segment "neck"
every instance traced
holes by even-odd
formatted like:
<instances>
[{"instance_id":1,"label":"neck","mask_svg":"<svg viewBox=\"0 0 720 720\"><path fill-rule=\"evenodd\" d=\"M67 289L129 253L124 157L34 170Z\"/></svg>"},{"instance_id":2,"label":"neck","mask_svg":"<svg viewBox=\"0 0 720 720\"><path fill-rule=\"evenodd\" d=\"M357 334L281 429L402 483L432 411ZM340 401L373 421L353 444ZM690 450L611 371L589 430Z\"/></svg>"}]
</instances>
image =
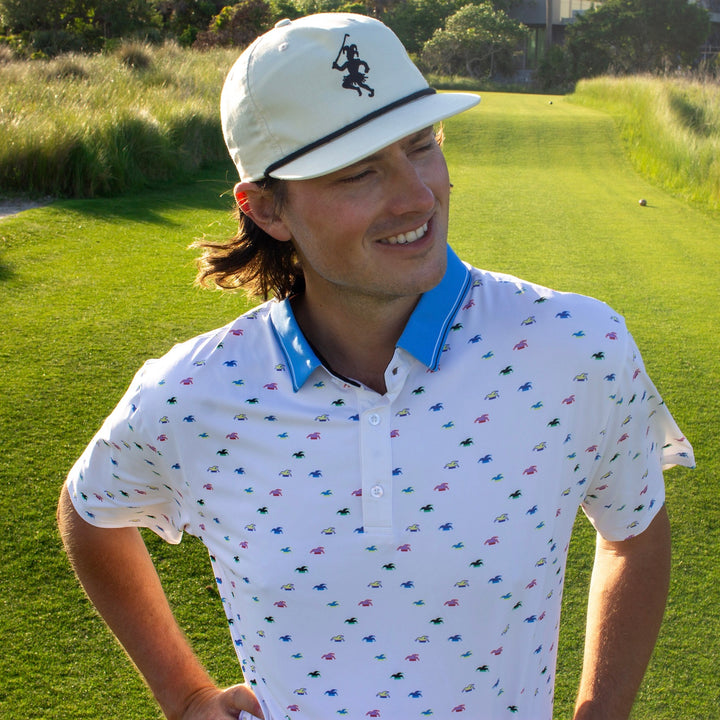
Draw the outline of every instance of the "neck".
<instances>
[{"instance_id":1,"label":"neck","mask_svg":"<svg viewBox=\"0 0 720 720\"><path fill-rule=\"evenodd\" d=\"M316 302L305 294L293 299L293 309L297 320L306 337L326 364L335 374L361 383L381 394L386 392L385 371L393 356L397 342L419 298L405 298L381 303L373 302L345 304L341 301L332 305Z\"/></svg>"}]
</instances>

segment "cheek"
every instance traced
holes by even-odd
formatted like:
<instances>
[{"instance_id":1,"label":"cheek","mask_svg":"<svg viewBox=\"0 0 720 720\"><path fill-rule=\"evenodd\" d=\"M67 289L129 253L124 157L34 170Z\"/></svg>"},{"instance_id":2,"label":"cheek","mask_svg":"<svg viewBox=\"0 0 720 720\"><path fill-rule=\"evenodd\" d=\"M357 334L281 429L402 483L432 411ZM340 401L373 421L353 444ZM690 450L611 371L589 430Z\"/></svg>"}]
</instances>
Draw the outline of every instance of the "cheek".
<instances>
[{"instance_id":1,"label":"cheek","mask_svg":"<svg viewBox=\"0 0 720 720\"><path fill-rule=\"evenodd\" d=\"M428 186L431 187L439 198L443 198L449 196L450 184L449 171L443 155L439 153L429 170L427 180Z\"/></svg>"},{"instance_id":2,"label":"cheek","mask_svg":"<svg viewBox=\"0 0 720 720\"><path fill-rule=\"evenodd\" d=\"M371 222L371 216L362 208L375 207L375 201L360 193L357 198L350 199L344 198L342 202L316 202L304 208L302 214L291 218L289 225L297 244L303 247L308 255L312 253L331 254L340 252L343 245L347 248L363 236Z\"/></svg>"}]
</instances>

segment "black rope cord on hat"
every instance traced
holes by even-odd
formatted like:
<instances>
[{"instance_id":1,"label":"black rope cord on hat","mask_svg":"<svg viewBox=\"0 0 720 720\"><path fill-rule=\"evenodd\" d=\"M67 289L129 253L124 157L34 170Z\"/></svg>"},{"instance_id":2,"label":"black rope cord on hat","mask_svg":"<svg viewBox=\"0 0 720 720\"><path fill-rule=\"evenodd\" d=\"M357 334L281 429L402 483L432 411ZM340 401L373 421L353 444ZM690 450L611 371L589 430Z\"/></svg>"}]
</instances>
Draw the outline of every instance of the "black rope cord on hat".
<instances>
[{"instance_id":1,"label":"black rope cord on hat","mask_svg":"<svg viewBox=\"0 0 720 720\"><path fill-rule=\"evenodd\" d=\"M265 171L266 179L275 170L322 146L363 125L397 108L422 97L436 93L436 89L428 87L404 97L372 112L345 126L293 152L269 165Z\"/></svg>"}]
</instances>

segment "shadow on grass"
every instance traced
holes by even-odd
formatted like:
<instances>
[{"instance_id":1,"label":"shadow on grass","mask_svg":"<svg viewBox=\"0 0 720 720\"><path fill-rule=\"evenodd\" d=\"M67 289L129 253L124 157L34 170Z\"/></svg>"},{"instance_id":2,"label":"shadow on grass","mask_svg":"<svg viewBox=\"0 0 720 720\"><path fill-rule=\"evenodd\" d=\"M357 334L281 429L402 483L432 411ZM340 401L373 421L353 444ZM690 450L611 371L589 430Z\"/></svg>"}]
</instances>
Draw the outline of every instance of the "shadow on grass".
<instances>
[{"instance_id":1,"label":"shadow on grass","mask_svg":"<svg viewBox=\"0 0 720 720\"><path fill-rule=\"evenodd\" d=\"M168 216L179 210L217 210L219 218L227 216L233 207L232 189L237 180L234 169L223 164L204 171L189 183L168 183L165 187L148 189L142 192L126 194L113 198L103 198L76 200L66 200L62 202L63 208L95 219L119 223L126 221L171 227L180 225Z\"/></svg>"},{"instance_id":2,"label":"shadow on grass","mask_svg":"<svg viewBox=\"0 0 720 720\"><path fill-rule=\"evenodd\" d=\"M13 278L15 274L11 267L3 262L0 257L0 282L4 282L9 280Z\"/></svg>"}]
</instances>

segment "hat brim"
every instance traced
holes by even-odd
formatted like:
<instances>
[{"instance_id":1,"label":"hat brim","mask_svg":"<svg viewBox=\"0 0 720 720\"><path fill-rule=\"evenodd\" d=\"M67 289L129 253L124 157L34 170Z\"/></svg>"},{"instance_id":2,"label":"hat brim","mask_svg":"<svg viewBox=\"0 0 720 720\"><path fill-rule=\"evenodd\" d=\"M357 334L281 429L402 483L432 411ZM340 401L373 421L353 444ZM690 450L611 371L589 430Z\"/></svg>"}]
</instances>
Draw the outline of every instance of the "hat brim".
<instances>
[{"instance_id":1,"label":"hat brim","mask_svg":"<svg viewBox=\"0 0 720 720\"><path fill-rule=\"evenodd\" d=\"M309 179L325 175L347 167L407 136L477 105L481 98L476 94L455 92L428 95L396 108L278 168L268 173L271 177L284 180L296 180Z\"/></svg>"}]
</instances>

